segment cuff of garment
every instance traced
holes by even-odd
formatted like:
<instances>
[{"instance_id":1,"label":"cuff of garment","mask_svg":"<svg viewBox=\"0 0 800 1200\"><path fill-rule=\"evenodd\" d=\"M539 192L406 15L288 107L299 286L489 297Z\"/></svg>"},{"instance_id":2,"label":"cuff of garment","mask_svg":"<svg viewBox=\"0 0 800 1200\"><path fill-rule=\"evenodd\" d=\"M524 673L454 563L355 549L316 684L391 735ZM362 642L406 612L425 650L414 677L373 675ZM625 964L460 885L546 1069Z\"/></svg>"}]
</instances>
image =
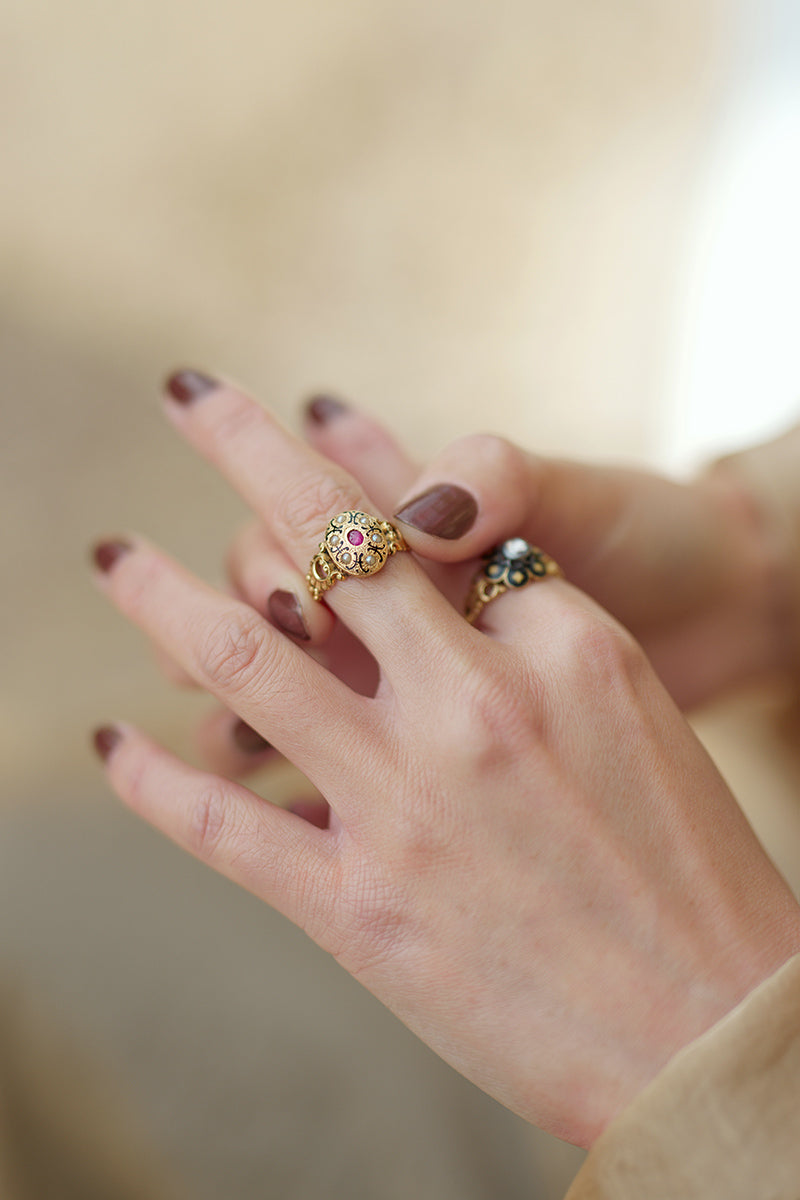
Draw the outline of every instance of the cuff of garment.
<instances>
[{"instance_id":1,"label":"cuff of garment","mask_svg":"<svg viewBox=\"0 0 800 1200\"><path fill-rule=\"evenodd\" d=\"M674 1200L797 1200L800 1195L800 958L797 954L711 1030L678 1053L636 1100L609 1126L594 1145L565 1200Z\"/></svg>"},{"instance_id":2,"label":"cuff of garment","mask_svg":"<svg viewBox=\"0 0 800 1200\"><path fill-rule=\"evenodd\" d=\"M767 554L775 565L773 585L773 601L780 640L785 647L785 661L780 665L791 670L796 678L800 678L800 423L773 440L721 458L709 468L709 475L736 480L748 497L766 543Z\"/></svg>"}]
</instances>

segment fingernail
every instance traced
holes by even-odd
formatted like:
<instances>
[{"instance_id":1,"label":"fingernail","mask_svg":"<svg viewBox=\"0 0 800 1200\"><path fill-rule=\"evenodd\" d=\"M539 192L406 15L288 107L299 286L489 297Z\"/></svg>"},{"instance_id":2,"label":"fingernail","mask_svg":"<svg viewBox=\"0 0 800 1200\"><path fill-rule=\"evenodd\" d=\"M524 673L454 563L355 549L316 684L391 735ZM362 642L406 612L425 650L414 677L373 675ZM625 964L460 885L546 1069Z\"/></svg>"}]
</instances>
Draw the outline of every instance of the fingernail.
<instances>
[{"instance_id":1,"label":"fingernail","mask_svg":"<svg viewBox=\"0 0 800 1200\"><path fill-rule=\"evenodd\" d=\"M92 554L95 565L104 573L109 573L118 560L133 549L130 543L122 539L102 541L94 546Z\"/></svg>"},{"instance_id":2,"label":"fingernail","mask_svg":"<svg viewBox=\"0 0 800 1200\"><path fill-rule=\"evenodd\" d=\"M474 524L478 511L477 503L471 494L458 486L445 484L432 487L410 501L395 514L396 519L425 533L450 540L463 536Z\"/></svg>"},{"instance_id":3,"label":"fingernail","mask_svg":"<svg viewBox=\"0 0 800 1200\"><path fill-rule=\"evenodd\" d=\"M293 592L285 590L276 590L268 597L267 608L269 617L277 627L297 638L304 641L310 640L310 635L299 599Z\"/></svg>"},{"instance_id":4,"label":"fingernail","mask_svg":"<svg viewBox=\"0 0 800 1200\"><path fill-rule=\"evenodd\" d=\"M312 397L306 404L306 415L311 422L319 426L323 426L333 419L348 411L348 406L341 400L334 396L326 394L322 394Z\"/></svg>"},{"instance_id":5,"label":"fingernail","mask_svg":"<svg viewBox=\"0 0 800 1200\"><path fill-rule=\"evenodd\" d=\"M112 725L101 727L94 731L92 738L94 748L100 759L104 762L108 760L112 752L122 739L122 735L119 729Z\"/></svg>"},{"instance_id":6,"label":"fingernail","mask_svg":"<svg viewBox=\"0 0 800 1200\"><path fill-rule=\"evenodd\" d=\"M183 405L187 406L200 397L216 389L220 386L219 382L210 376L194 370L183 369L172 373L165 382L165 388L167 392L174 400Z\"/></svg>"},{"instance_id":7,"label":"fingernail","mask_svg":"<svg viewBox=\"0 0 800 1200\"><path fill-rule=\"evenodd\" d=\"M271 748L270 743L244 721L239 719L232 728L232 738L238 749L247 754L254 754Z\"/></svg>"}]
</instances>

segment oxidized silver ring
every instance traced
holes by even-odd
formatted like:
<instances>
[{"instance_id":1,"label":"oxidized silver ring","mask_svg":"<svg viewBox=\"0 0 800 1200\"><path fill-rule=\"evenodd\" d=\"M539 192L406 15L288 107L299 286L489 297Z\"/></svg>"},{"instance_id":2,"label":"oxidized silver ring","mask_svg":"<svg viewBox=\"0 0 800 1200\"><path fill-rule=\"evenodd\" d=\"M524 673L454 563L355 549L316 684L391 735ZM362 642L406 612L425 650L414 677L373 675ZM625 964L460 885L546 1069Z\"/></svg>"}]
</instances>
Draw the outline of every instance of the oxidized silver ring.
<instances>
[{"instance_id":1,"label":"oxidized silver ring","mask_svg":"<svg viewBox=\"0 0 800 1200\"><path fill-rule=\"evenodd\" d=\"M465 615L468 622L473 624L487 603L509 590L520 589L549 577L563 577L563 572L556 562L542 550L530 544L520 537L514 537L493 548L484 558L484 563L473 577L465 604Z\"/></svg>"}]
</instances>

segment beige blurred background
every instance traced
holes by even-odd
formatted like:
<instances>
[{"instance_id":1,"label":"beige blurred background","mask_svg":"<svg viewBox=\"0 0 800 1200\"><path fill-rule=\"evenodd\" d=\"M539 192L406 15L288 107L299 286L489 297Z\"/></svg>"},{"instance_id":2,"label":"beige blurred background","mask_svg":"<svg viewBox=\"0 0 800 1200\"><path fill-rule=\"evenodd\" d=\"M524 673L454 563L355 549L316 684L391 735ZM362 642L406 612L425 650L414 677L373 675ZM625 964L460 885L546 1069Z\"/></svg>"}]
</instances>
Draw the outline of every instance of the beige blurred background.
<instances>
[{"instance_id":1,"label":"beige blurred background","mask_svg":"<svg viewBox=\"0 0 800 1200\"><path fill-rule=\"evenodd\" d=\"M159 382L172 366L192 365L238 377L292 422L310 391L331 388L385 419L422 458L465 430L495 429L544 452L658 462L682 260L698 188L721 120L746 75L760 7L717 0L433 0L295 0L291 5L212 0L4 1L0 7L0 336L2 347L2 592L0 973L17 971L68 1031L110 1066L153 1142L198 1196L559 1196L579 1157L527 1131L463 1086L283 924L117 812L87 748L88 730L103 720L127 716L183 748L204 702L175 693L159 678L141 642L92 590L86 548L99 535L137 528L214 580L242 506L172 434L159 414ZM702 715L697 725L793 883L798 764L774 716L781 698L757 695Z\"/></svg>"}]
</instances>

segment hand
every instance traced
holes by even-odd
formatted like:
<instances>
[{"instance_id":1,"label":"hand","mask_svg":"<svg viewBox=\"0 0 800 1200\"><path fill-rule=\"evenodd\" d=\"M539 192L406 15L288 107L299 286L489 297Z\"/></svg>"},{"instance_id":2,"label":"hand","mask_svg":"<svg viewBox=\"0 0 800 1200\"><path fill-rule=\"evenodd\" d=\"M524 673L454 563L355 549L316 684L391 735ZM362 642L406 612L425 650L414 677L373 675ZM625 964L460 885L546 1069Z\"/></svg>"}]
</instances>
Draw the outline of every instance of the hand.
<instances>
[{"instance_id":1,"label":"hand","mask_svg":"<svg viewBox=\"0 0 800 1200\"><path fill-rule=\"evenodd\" d=\"M395 510L417 553L444 565L470 558L515 533L555 556L570 580L600 603L636 637L677 704L686 709L709 700L728 689L789 670L797 663L796 630L800 629L800 585L797 580L798 541L786 527L792 521L800 532L800 426L772 444L722 461L692 483L677 483L648 472L543 459L496 437L469 437L453 443L409 486ZM471 525L437 537L425 534L442 519L441 492L473 497L475 518ZM493 604L481 621L488 632L501 609Z\"/></svg>"},{"instance_id":2,"label":"hand","mask_svg":"<svg viewBox=\"0 0 800 1200\"><path fill-rule=\"evenodd\" d=\"M384 512L399 510L432 579L458 606L465 592L465 569L458 566L513 532L547 548L565 568L569 578L615 615L639 640L676 702L685 709L714 698L723 690L796 668L800 602L798 567L800 425L772 443L727 458L690 484L676 483L649 473L537 458L494 436L469 437L453 443L422 473L399 445L375 420L328 397L320 397L308 409L305 434L312 445L351 473ZM284 590L274 567L280 559L268 529L257 521L235 540L228 560L235 591L260 611L268 609L272 621L312 647L325 646L328 665L365 693L375 686L375 666L354 638L305 596ZM199 739L212 767L242 776L262 761L263 744L223 713L204 723Z\"/></svg>"},{"instance_id":3,"label":"hand","mask_svg":"<svg viewBox=\"0 0 800 1200\"><path fill-rule=\"evenodd\" d=\"M226 565L231 594L243 599L327 666L339 678L363 695L374 695L378 680L377 665L367 650L327 606L312 601L302 573L287 564L286 557L266 524L254 518L239 531L227 552ZM375 509L391 513L397 501L419 475L419 467L385 428L366 414L330 396L316 396L306 407L303 434L308 443L332 462L344 467L358 482ZM214 771L241 779L279 760L274 748L232 713L222 707L203 717L195 734L202 759ZM428 559L421 564L442 592L460 610L476 562L443 566ZM197 683L157 646L156 655L166 676L176 685L193 688ZM325 807L316 796L302 795L293 801L292 808L315 820L325 822Z\"/></svg>"},{"instance_id":4,"label":"hand","mask_svg":"<svg viewBox=\"0 0 800 1200\"><path fill-rule=\"evenodd\" d=\"M486 633L469 627L409 554L396 555L375 578L340 582L329 594L330 608L372 654L381 672L374 697L358 695L244 603L211 589L141 538L98 547L99 581L114 603L186 671L305 772L330 803L330 823L323 829L264 802L242 785L190 768L130 726L107 727L97 738L113 785L125 802L199 857L254 892L294 920L457 1068L527 1119L586 1146L677 1049L709 1027L800 947L800 909L754 837L724 783L660 685L635 641L597 605L563 580L549 580L491 604ZM236 389L207 383L167 409L176 427L232 481L270 532L290 576L301 577L332 513L370 505L356 481L284 431L269 415Z\"/></svg>"}]
</instances>

